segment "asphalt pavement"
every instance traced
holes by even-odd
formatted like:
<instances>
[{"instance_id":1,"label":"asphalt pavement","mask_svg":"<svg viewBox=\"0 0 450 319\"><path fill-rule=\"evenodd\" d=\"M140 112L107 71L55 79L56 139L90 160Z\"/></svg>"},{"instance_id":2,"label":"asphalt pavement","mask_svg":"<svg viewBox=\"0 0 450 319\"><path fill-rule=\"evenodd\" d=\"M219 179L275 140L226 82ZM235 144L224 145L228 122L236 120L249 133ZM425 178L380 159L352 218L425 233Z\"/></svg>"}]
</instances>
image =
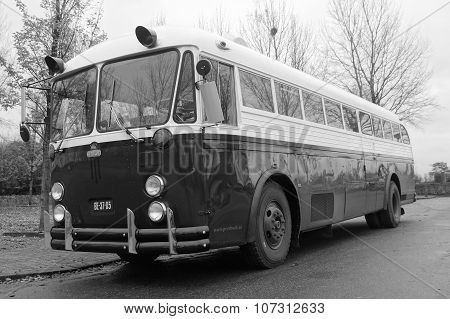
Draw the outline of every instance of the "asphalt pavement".
<instances>
[{"instance_id":1,"label":"asphalt pavement","mask_svg":"<svg viewBox=\"0 0 450 319\"><path fill-rule=\"evenodd\" d=\"M285 264L277 268L269 270L252 270L243 262L238 249L225 249L195 256L181 256L174 258L163 258L152 265L135 266L120 262L99 267L66 273L0 283L0 295L4 298L216 298L450 298L450 196L422 200L404 207L406 211L399 228L374 230L368 228L363 217L333 226L333 238L319 238L313 235L302 236L301 247L290 254Z\"/></svg>"}]
</instances>

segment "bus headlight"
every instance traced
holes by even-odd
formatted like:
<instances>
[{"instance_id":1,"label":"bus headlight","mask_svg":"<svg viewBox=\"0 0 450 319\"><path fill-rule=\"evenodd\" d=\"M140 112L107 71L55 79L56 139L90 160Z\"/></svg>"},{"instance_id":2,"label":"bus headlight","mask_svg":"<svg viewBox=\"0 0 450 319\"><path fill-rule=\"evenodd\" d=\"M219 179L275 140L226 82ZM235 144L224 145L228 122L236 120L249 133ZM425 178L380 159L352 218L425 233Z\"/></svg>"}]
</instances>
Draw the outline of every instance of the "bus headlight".
<instances>
[{"instance_id":1,"label":"bus headlight","mask_svg":"<svg viewBox=\"0 0 450 319\"><path fill-rule=\"evenodd\" d=\"M61 201L64 195L64 188L62 184L58 182L56 183L54 183L51 189L51 194L52 198L56 201Z\"/></svg>"},{"instance_id":2,"label":"bus headlight","mask_svg":"<svg viewBox=\"0 0 450 319\"><path fill-rule=\"evenodd\" d=\"M152 197L155 197L160 195L163 191L165 186L165 182L163 178L157 175L151 175L147 180L145 184L145 189L148 195Z\"/></svg>"},{"instance_id":3,"label":"bus headlight","mask_svg":"<svg viewBox=\"0 0 450 319\"><path fill-rule=\"evenodd\" d=\"M59 204L57 205L56 205L53 211L53 215L54 221L58 222L62 222L64 219L65 214L66 210L64 206Z\"/></svg>"},{"instance_id":4,"label":"bus headlight","mask_svg":"<svg viewBox=\"0 0 450 319\"><path fill-rule=\"evenodd\" d=\"M151 221L154 222L159 222L163 220L166 215L167 210L167 206L163 203L158 201L155 201L150 204L148 211L148 215Z\"/></svg>"}]
</instances>

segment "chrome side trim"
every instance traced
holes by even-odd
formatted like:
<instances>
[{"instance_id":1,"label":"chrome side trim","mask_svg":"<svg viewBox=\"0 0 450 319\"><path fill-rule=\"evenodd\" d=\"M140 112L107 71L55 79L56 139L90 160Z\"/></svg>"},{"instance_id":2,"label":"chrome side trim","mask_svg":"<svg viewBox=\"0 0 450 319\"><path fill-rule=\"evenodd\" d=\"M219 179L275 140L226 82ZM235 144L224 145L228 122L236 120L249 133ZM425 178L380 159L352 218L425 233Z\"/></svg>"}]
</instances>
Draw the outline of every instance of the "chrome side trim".
<instances>
[{"instance_id":1,"label":"chrome side trim","mask_svg":"<svg viewBox=\"0 0 450 319\"><path fill-rule=\"evenodd\" d=\"M50 233L52 226L50 219L50 214L48 211L44 211L44 240L45 248L50 249L52 249L51 244L51 233Z\"/></svg>"},{"instance_id":2,"label":"chrome side trim","mask_svg":"<svg viewBox=\"0 0 450 319\"><path fill-rule=\"evenodd\" d=\"M169 247L169 251L171 255L177 254L177 243L175 235L176 229L174 219L173 211L169 208L167 210L167 223L168 231Z\"/></svg>"},{"instance_id":3,"label":"chrome side trim","mask_svg":"<svg viewBox=\"0 0 450 319\"><path fill-rule=\"evenodd\" d=\"M135 216L133 211L128 208L127 209L127 222L128 242L128 252L131 254L137 254L136 247L137 242L136 239L136 233Z\"/></svg>"},{"instance_id":4,"label":"chrome side trim","mask_svg":"<svg viewBox=\"0 0 450 319\"><path fill-rule=\"evenodd\" d=\"M64 218L65 220L65 250L70 251L74 250L73 249L72 247L73 239L72 234L73 228L71 215L66 209Z\"/></svg>"}]
</instances>

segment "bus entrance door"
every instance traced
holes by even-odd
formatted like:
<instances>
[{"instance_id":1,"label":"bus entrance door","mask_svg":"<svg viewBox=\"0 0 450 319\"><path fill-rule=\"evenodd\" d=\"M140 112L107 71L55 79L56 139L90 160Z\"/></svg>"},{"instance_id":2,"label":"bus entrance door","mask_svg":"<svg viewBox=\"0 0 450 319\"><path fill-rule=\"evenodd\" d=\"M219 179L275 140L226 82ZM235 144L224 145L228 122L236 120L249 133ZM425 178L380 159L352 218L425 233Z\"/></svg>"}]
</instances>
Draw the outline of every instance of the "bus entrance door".
<instances>
[{"instance_id":1,"label":"bus entrance door","mask_svg":"<svg viewBox=\"0 0 450 319\"><path fill-rule=\"evenodd\" d=\"M365 203L366 197L365 190L364 163L364 159L362 155L361 158L355 159L350 159L346 161L346 173L344 176L344 181L346 189L345 214L345 219L348 219L356 217L361 216L365 208Z\"/></svg>"},{"instance_id":2,"label":"bus entrance door","mask_svg":"<svg viewBox=\"0 0 450 319\"><path fill-rule=\"evenodd\" d=\"M374 146L372 142L368 148L366 144L364 155L364 161L365 183L366 200L365 211L366 213L370 213L377 210L377 201L378 179L378 173L377 158L374 153Z\"/></svg>"},{"instance_id":3,"label":"bus entrance door","mask_svg":"<svg viewBox=\"0 0 450 319\"><path fill-rule=\"evenodd\" d=\"M377 164L376 157L372 157L368 158L366 156L365 163L365 179L366 181L365 185L366 191L366 212L368 213L373 212L377 210L377 189L378 179Z\"/></svg>"}]
</instances>

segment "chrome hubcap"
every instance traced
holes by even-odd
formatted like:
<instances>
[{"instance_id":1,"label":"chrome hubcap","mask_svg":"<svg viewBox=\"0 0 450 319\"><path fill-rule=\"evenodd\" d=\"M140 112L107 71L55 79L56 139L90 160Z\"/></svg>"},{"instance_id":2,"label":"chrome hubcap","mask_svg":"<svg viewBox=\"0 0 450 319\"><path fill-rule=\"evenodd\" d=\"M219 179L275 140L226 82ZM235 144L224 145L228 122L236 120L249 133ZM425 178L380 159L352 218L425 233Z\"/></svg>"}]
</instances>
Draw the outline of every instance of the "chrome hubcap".
<instances>
[{"instance_id":1,"label":"chrome hubcap","mask_svg":"<svg viewBox=\"0 0 450 319\"><path fill-rule=\"evenodd\" d=\"M264 215L264 222L263 229L266 242L271 249L276 249L280 246L285 235L286 227L286 223L284 215L278 203L274 202L270 202L266 207Z\"/></svg>"}]
</instances>

